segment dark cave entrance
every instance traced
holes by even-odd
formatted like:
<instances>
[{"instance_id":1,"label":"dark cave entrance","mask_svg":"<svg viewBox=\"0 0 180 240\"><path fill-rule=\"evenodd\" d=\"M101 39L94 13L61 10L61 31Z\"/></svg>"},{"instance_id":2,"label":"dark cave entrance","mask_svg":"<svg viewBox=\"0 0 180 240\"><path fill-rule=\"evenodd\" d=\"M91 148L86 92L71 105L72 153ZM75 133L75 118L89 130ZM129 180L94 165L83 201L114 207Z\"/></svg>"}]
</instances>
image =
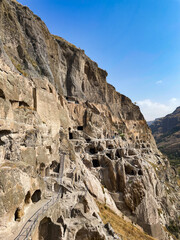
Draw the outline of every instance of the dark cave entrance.
<instances>
[{"instance_id":1,"label":"dark cave entrance","mask_svg":"<svg viewBox=\"0 0 180 240\"><path fill-rule=\"evenodd\" d=\"M96 154L97 152L95 148L96 147L91 147L89 151L90 151L91 154Z\"/></svg>"},{"instance_id":2,"label":"dark cave entrance","mask_svg":"<svg viewBox=\"0 0 180 240\"><path fill-rule=\"evenodd\" d=\"M1 98L5 99L5 95L2 89L0 89L0 98Z\"/></svg>"},{"instance_id":3,"label":"dark cave entrance","mask_svg":"<svg viewBox=\"0 0 180 240\"><path fill-rule=\"evenodd\" d=\"M138 175L143 175L143 173L141 169L139 170L138 171Z\"/></svg>"},{"instance_id":4,"label":"dark cave entrance","mask_svg":"<svg viewBox=\"0 0 180 240\"><path fill-rule=\"evenodd\" d=\"M69 128L69 139L73 139L73 135L71 131L71 128Z\"/></svg>"},{"instance_id":5,"label":"dark cave entrance","mask_svg":"<svg viewBox=\"0 0 180 240\"><path fill-rule=\"evenodd\" d=\"M45 165L46 164L42 163L40 165L40 174L43 178L45 174Z\"/></svg>"},{"instance_id":6,"label":"dark cave entrance","mask_svg":"<svg viewBox=\"0 0 180 240\"><path fill-rule=\"evenodd\" d=\"M20 221L20 208L18 207L15 212L14 217L15 222L16 221Z\"/></svg>"},{"instance_id":7,"label":"dark cave entrance","mask_svg":"<svg viewBox=\"0 0 180 240\"><path fill-rule=\"evenodd\" d=\"M69 139L73 139L73 135L70 131L69 134Z\"/></svg>"},{"instance_id":8,"label":"dark cave entrance","mask_svg":"<svg viewBox=\"0 0 180 240\"><path fill-rule=\"evenodd\" d=\"M82 131L83 131L83 126L79 126L78 125L77 130Z\"/></svg>"},{"instance_id":9,"label":"dark cave entrance","mask_svg":"<svg viewBox=\"0 0 180 240\"><path fill-rule=\"evenodd\" d=\"M132 167L128 165L129 166L125 166L125 173L128 175L134 175L135 176L136 175L136 171L133 169L132 168Z\"/></svg>"},{"instance_id":10,"label":"dark cave entrance","mask_svg":"<svg viewBox=\"0 0 180 240\"><path fill-rule=\"evenodd\" d=\"M60 163L56 162L58 161L53 161L51 165L50 164L50 169L54 170L53 171L53 172L58 173L59 173L60 167Z\"/></svg>"},{"instance_id":11,"label":"dark cave entrance","mask_svg":"<svg viewBox=\"0 0 180 240\"><path fill-rule=\"evenodd\" d=\"M95 160L92 160L93 164L93 167L97 168L95 167L100 167L100 164L98 160L97 159L93 159Z\"/></svg>"},{"instance_id":12,"label":"dark cave entrance","mask_svg":"<svg viewBox=\"0 0 180 240\"><path fill-rule=\"evenodd\" d=\"M106 153L106 156L112 160L112 158L111 153Z\"/></svg>"},{"instance_id":13,"label":"dark cave entrance","mask_svg":"<svg viewBox=\"0 0 180 240\"><path fill-rule=\"evenodd\" d=\"M52 222L50 218L45 217L43 220L41 220L39 227L39 239L48 240L61 240L62 238L62 234L61 227Z\"/></svg>"},{"instance_id":14,"label":"dark cave entrance","mask_svg":"<svg viewBox=\"0 0 180 240\"><path fill-rule=\"evenodd\" d=\"M30 191L28 191L25 197L25 201L24 199L25 203L25 204L29 204L31 200L31 196Z\"/></svg>"},{"instance_id":15,"label":"dark cave entrance","mask_svg":"<svg viewBox=\"0 0 180 240\"><path fill-rule=\"evenodd\" d=\"M33 193L33 194L31 198L32 202L35 203L41 200L41 190L39 189L37 190Z\"/></svg>"}]
</instances>

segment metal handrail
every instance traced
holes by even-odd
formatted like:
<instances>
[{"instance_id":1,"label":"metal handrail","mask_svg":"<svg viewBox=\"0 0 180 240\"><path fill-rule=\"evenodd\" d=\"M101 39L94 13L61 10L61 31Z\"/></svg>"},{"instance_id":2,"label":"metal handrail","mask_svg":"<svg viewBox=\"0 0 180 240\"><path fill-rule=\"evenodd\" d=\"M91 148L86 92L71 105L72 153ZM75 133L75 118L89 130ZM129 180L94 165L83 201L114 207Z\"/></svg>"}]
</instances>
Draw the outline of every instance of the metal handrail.
<instances>
[{"instance_id":1,"label":"metal handrail","mask_svg":"<svg viewBox=\"0 0 180 240\"><path fill-rule=\"evenodd\" d=\"M44 206L37 210L27 221L16 238L13 239L16 240L20 240L21 237L24 237L23 240L28 240L28 238L31 234L33 230L36 225L36 223L38 220L39 216L43 214L44 212L44 211L48 210L48 208L56 203L59 199L62 194L62 187L61 185L58 193L56 198L54 195ZM64 154L61 159L62 160L60 166L60 172L59 176L60 180L60 184L62 184L63 173L64 169ZM25 228L26 226L31 220L32 222L29 227ZM36 218L33 220L34 216Z\"/></svg>"}]
</instances>

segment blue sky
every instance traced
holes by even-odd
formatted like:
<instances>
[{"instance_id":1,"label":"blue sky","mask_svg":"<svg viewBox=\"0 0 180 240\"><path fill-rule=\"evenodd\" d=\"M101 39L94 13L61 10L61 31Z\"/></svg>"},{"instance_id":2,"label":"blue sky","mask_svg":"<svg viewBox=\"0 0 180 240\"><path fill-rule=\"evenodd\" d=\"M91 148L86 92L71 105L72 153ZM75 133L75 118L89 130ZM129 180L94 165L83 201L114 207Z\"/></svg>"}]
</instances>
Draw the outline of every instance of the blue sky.
<instances>
[{"instance_id":1,"label":"blue sky","mask_svg":"<svg viewBox=\"0 0 180 240\"><path fill-rule=\"evenodd\" d=\"M137 102L147 120L152 120L155 118L163 116L171 112L178 106L180 106L180 0L79 0L19 0L23 5L27 5L35 14L39 15L49 28L50 32L60 36L84 50L87 55L93 60L97 62L99 66L108 72L108 76L107 81L116 87L116 90L131 98L133 102Z\"/></svg>"}]
</instances>

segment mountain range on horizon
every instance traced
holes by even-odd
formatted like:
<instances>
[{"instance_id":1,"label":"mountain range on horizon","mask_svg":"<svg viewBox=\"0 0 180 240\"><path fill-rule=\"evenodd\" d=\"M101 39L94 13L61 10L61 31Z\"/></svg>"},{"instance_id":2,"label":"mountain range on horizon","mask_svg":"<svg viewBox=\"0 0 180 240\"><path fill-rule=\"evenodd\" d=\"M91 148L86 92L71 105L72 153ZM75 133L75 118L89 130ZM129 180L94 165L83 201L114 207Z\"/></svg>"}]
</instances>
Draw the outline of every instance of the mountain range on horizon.
<instances>
[{"instance_id":1,"label":"mountain range on horizon","mask_svg":"<svg viewBox=\"0 0 180 240\"><path fill-rule=\"evenodd\" d=\"M148 123L151 129L156 141L157 145L161 152L168 156L168 157L173 165L180 165L180 107L177 107L175 111L169 114L162 118L155 119L152 123Z\"/></svg>"}]
</instances>

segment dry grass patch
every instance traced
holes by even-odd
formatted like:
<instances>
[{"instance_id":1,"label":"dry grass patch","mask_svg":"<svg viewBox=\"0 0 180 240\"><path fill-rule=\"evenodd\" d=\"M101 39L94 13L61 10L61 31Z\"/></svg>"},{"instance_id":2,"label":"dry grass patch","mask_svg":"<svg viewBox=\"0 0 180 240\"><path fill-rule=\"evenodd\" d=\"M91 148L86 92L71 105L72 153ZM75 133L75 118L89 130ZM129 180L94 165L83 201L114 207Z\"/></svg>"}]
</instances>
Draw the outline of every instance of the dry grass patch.
<instances>
[{"instance_id":1,"label":"dry grass patch","mask_svg":"<svg viewBox=\"0 0 180 240\"><path fill-rule=\"evenodd\" d=\"M99 214L104 224L108 223L109 222L114 230L117 234L119 236L123 238L123 240L154 240L156 239L148 235L136 227L131 223L126 221L121 217L117 215L110 209L106 206L98 202L97 203L97 204L99 208Z\"/></svg>"}]
</instances>

